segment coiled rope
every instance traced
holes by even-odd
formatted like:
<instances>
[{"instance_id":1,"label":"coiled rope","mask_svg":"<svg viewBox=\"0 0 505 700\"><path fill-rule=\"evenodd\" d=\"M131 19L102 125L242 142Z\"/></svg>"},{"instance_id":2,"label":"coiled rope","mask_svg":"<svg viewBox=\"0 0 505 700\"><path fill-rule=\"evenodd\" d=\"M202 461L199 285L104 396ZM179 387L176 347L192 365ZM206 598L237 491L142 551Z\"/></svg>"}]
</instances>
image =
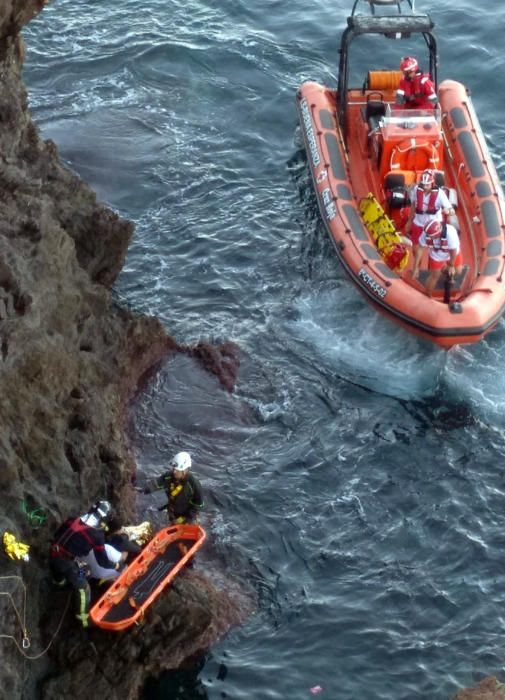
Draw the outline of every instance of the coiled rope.
<instances>
[{"instance_id":1,"label":"coiled rope","mask_svg":"<svg viewBox=\"0 0 505 700\"><path fill-rule=\"evenodd\" d=\"M28 654L26 650L30 648L31 643L28 631L26 625L26 609L27 591L23 580L19 575L1 576L0 581L10 580L14 579L20 582L23 589L22 604L22 612L21 614L10 591L0 591L0 595L8 597L11 602L22 631L22 639L21 643L12 635L0 633L0 639L11 639L14 643L21 654L28 660L35 660L40 658L47 653L59 632L68 609L72 595L70 591L63 613L55 631L46 647L42 651L35 655Z\"/></svg>"}]
</instances>

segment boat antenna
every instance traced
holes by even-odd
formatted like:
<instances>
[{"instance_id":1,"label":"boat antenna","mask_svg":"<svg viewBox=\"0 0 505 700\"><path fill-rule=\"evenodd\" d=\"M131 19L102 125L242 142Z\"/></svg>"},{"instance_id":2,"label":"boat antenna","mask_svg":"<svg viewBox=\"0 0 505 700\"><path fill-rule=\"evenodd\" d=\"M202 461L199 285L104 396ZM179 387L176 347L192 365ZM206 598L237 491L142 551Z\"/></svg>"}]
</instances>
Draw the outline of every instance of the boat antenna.
<instances>
[{"instance_id":1,"label":"boat antenna","mask_svg":"<svg viewBox=\"0 0 505 700\"><path fill-rule=\"evenodd\" d=\"M406 1L412 12L416 11L415 10L415 0L367 0L363 0L363 2L367 2L370 7L371 14L375 14L375 10L376 6L396 6L398 13L402 14L401 5L402 2ZM354 15L357 6L360 0L355 0L352 10L351 15Z\"/></svg>"}]
</instances>

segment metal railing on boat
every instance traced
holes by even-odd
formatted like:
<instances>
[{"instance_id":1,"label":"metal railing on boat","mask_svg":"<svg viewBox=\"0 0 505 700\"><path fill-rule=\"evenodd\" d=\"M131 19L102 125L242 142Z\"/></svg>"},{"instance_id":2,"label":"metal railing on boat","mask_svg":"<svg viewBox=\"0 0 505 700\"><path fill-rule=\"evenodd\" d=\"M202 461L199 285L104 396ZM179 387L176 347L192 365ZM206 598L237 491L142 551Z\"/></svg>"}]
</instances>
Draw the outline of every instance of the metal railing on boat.
<instances>
[{"instance_id":1,"label":"metal railing on boat","mask_svg":"<svg viewBox=\"0 0 505 700\"><path fill-rule=\"evenodd\" d=\"M415 0L355 0L352 10L351 15L355 15L355 11L360 2L364 2L368 4L372 14L375 14L375 7L384 6L396 6L398 13L401 14L401 3L406 2L413 13L415 10Z\"/></svg>"}]
</instances>

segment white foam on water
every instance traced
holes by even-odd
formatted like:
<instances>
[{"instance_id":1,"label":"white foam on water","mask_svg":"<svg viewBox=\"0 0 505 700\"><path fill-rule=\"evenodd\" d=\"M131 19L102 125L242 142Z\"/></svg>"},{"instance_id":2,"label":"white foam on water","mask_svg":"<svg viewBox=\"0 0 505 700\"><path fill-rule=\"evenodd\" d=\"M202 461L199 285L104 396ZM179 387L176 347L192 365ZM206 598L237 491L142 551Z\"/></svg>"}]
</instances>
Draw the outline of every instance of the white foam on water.
<instances>
[{"instance_id":1,"label":"white foam on water","mask_svg":"<svg viewBox=\"0 0 505 700\"><path fill-rule=\"evenodd\" d=\"M498 328L478 343L473 345L454 347L448 354L445 377L448 386L452 392L468 402L472 408L472 412L482 420L495 423L501 426L505 425L505 328L502 320Z\"/></svg>"},{"instance_id":2,"label":"white foam on water","mask_svg":"<svg viewBox=\"0 0 505 700\"><path fill-rule=\"evenodd\" d=\"M476 418L505 425L505 322L501 322L495 330L478 343L454 347L448 352L417 338L384 317L366 303L352 287L344 281L337 287L328 288L318 293L311 292L298 297L295 303L297 319L289 322L289 329L300 340L310 345L320 357L325 370L334 371L343 379L382 394L408 400L422 399L434 394L442 387L457 399L467 402Z\"/></svg>"},{"instance_id":3,"label":"white foam on water","mask_svg":"<svg viewBox=\"0 0 505 700\"><path fill-rule=\"evenodd\" d=\"M384 317L368 305L348 283L335 288L326 289L316 294L312 292L301 296L294 303L299 318L289 322L290 330L302 341L311 345L321 358L324 367L334 371L342 378L379 393L404 399L418 399L435 392L445 369L447 353L435 346L418 339Z\"/></svg>"}]
</instances>

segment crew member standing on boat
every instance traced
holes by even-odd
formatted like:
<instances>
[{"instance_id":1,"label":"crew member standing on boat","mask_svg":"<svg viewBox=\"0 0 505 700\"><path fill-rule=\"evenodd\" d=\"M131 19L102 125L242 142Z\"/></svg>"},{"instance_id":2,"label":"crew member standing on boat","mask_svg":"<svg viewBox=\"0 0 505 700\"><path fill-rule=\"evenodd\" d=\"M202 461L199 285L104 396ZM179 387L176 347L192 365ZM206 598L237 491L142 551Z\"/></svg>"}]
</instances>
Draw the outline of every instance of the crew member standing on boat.
<instances>
[{"instance_id":1,"label":"crew member standing on boat","mask_svg":"<svg viewBox=\"0 0 505 700\"><path fill-rule=\"evenodd\" d=\"M408 56L401 59L400 66L403 75L396 93L395 109L434 109L438 101L434 84L429 74L421 71L417 60L413 57Z\"/></svg>"},{"instance_id":2,"label":"crew member standing on boat","mask_svg":"<svg viewBox=\"0 0 505 700\"><path fill-rule=\"evenodd\" d=\"M427 168L422 174L419 182L413 189L411 195L411 207L405 229L405 235L409 237L412 243L414 257L418 248L420 236L428 223L435 220L442 223L443 215L454 217L455 211L451 204L445 191L441 188L435 187L435 174L433 170Z\"/></svg>"},{"instance_id":3,"label":"crew member standing on boat","mask_svg":"<svg viewBox=\"0 0 505 700\"><path fill-rule=\"evenodd\" d=\"M419 239L419 245L415 255L413 277L417 279L419 272L419 266L424 249L428 247L428 266L430 273L426 285L427 294L430 298L443 270L452 278L457 274L461 274L462 264L459 236L454 226L433 219L425 227Z\"/></svg>"},{"instance_id":4,"label":"crew member standing on boat","mask_svg":"<svg viewBox=\"0 0 505 700\"><path fill-rule=\"evenodd\" d=\"M195 520L199 511L203 506L203 495L201 485L197 479L190 471L192 464L191 456L186 452L180 452L173 457L170 463L170 469L145 487L142 491L147 494L157 490L165 489L169 501L162 507L167 509L168 518L170 523L179 524L191 522Z\"/></svg>"}]
</instances>

